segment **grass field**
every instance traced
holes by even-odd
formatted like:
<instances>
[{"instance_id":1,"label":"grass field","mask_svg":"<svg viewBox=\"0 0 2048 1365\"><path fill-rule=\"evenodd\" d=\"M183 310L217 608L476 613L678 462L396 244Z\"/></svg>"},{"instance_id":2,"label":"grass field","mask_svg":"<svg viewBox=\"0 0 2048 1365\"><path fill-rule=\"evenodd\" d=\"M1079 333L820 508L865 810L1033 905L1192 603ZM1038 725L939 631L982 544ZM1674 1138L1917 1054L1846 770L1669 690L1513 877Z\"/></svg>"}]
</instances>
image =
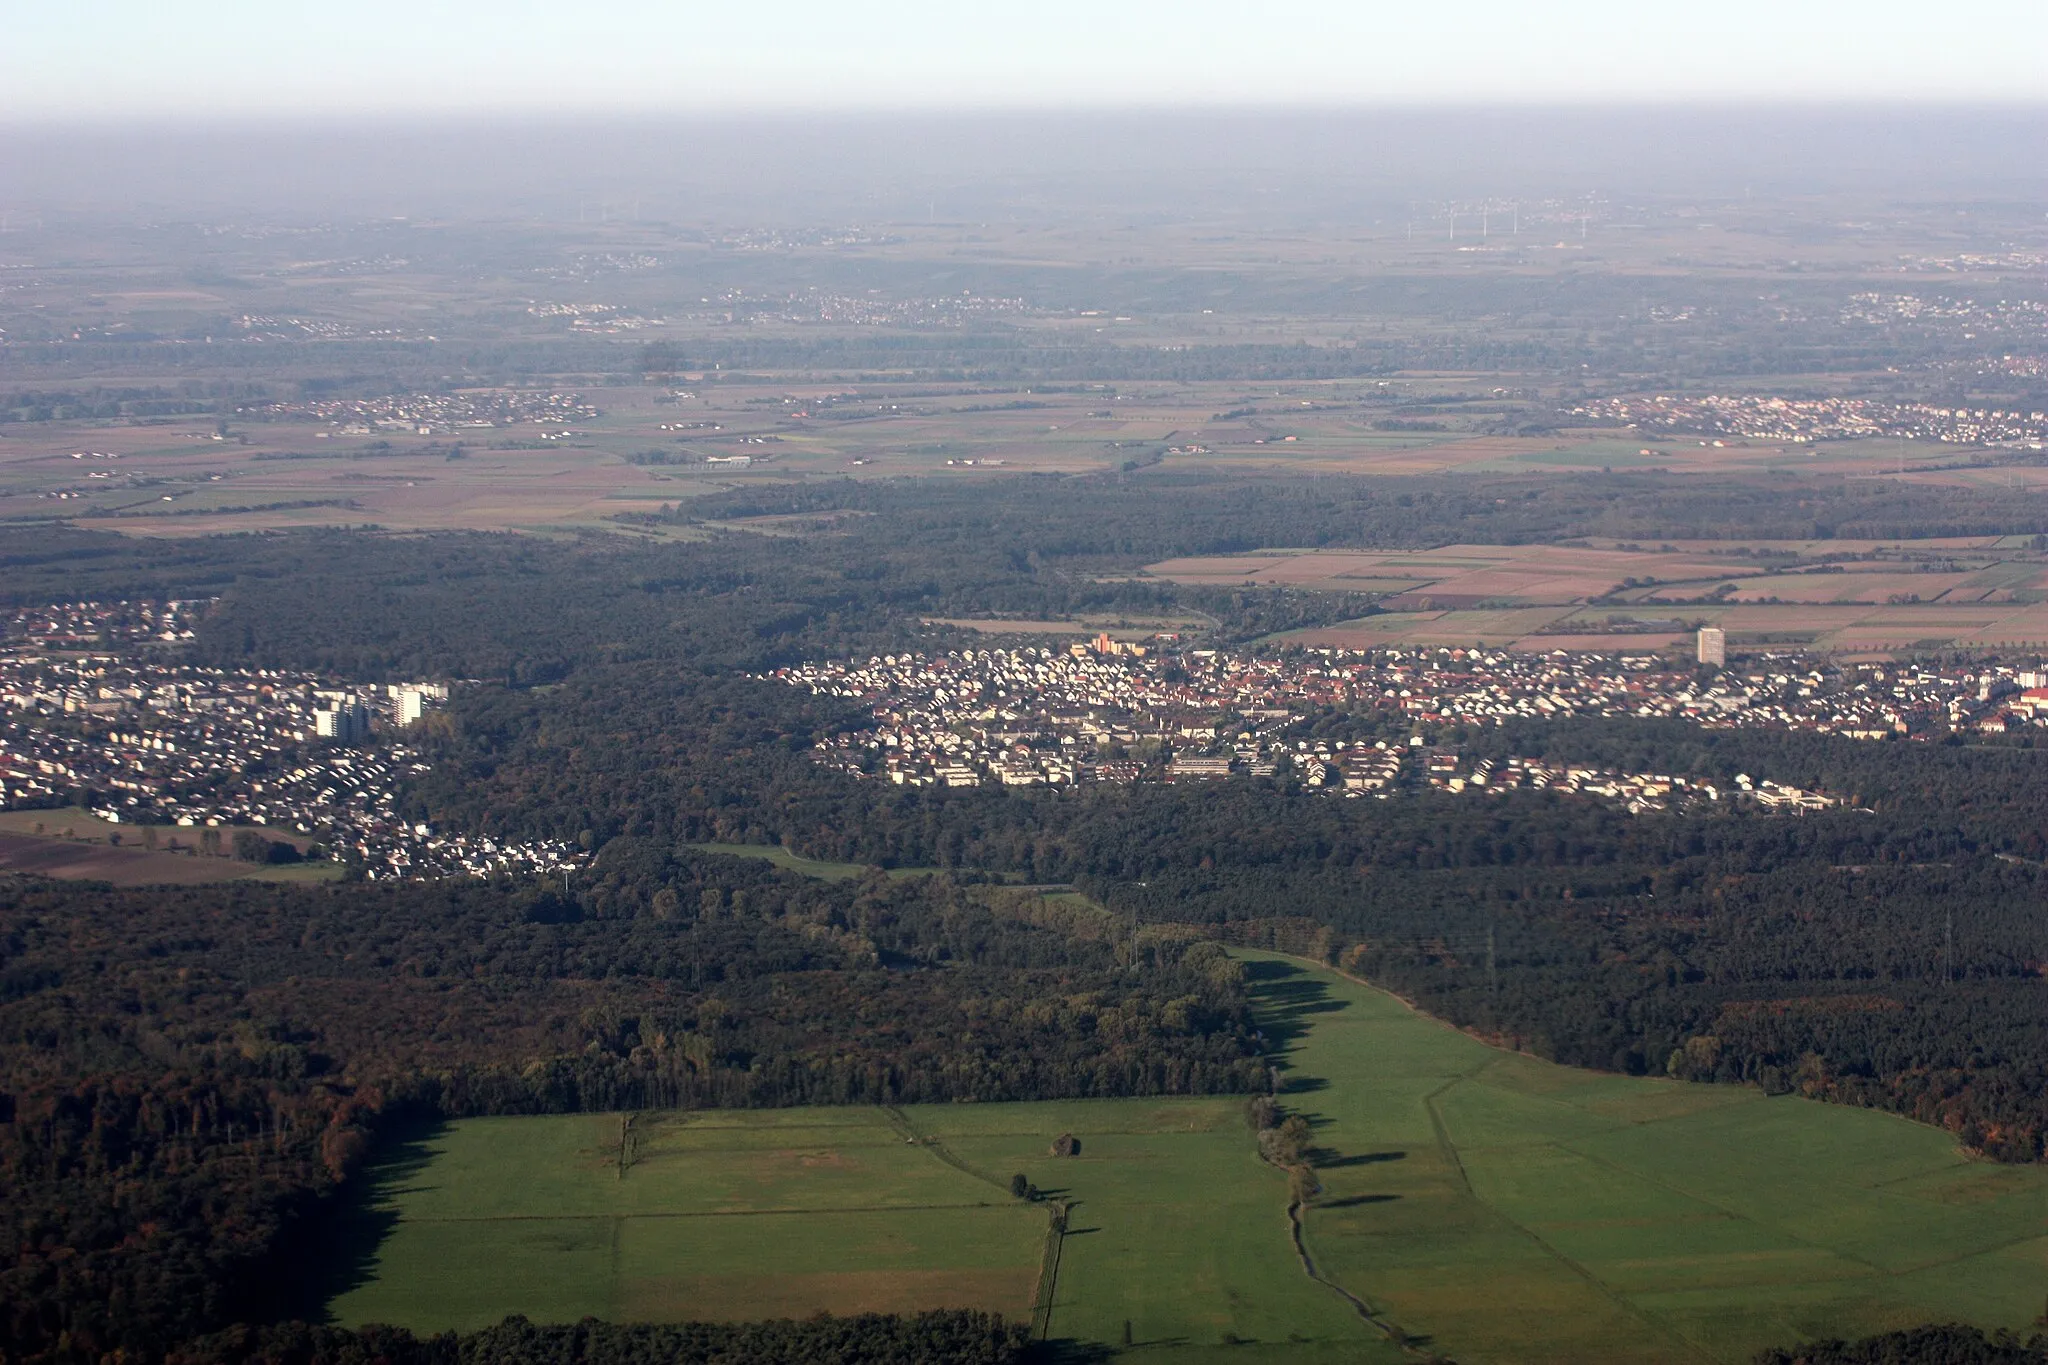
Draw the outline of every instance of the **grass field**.
<instances>
[{"instance_id":1,"label":"grass field","mask_svg":"<svg viewBox=\"0 0 2048 1365\"><path fill-rule=\"evenodd\" d=\"M1732 1087L1697 1086L1583 1072L1497 1050L1417 1015L1384 993L1268 955L1246 954L1269 972L1268 1008L1292 1034L1289 1077L1310 1083L1298 1103L1315 1117L1325 1192L1305 1214L1305 1242L1323 1270L1401 1326L1461 1361L1741 1361L1763 1346L1948 1319L2022 1328L2037 1315L2048 1284L2048 1172L1969 1161L1945 1133L1891 1116Z\"/></svg>"},{"instance_id":2,"label":"grass field","mask_svg":"<svg viewBox=\"0 0 2048 1365\"><path fill-rule=\"evenodd\" d=\"M634 1159L619 1173L620 1116L478 1120L448 1125L381 1168L366 1219L383 1237L359 1282L329 1305L339 1322L393 1321L424 1329L481 1326L516 1310L538 1320L749 1317L973 1305L1030 1320L1047 1258L1047 1210L1011 1199L1003 1187L1017 1170L1074 1208L1039 1322L1053 1337L1120 1343L1126 1320L1141 1349L1218 1348L1226 1337L1288 1345L1289 1359L1396 1360L1398 1353L1369 1337L1350 1308L1302 1275L1286 1240L1284 1178L1255 1158L1234 1099L716 1113L638 1117ZM1079 1157L1052 1158L1049 1143L1063 1131L1081 1137Z\"/></svg>"},{"instance_id":3,"label":"grass field","mask_svg":"<svg viewBox=\"0 0 2048 1365\"><path fill-rule=\"evenodd\" d=\"M373 1242L328 1308L337 1321L473 1327L516 1311L537 1319L736 1317L965 1304L1029 1314L1048 1263L1056 1269L1034 1319L1050 1337L1119 1351L1129 1323L1132 1360L1395 1361L1403 1354L1335 1292L1307 1277L1289 1239L1284 1178L1258 1161L1232 1098L639 1115L623 1150L621 1116L475 1120L442 1127L381 1167L359 1230ZM1412 1343L1468 1362L1743 1361L1762 1346L1947 1318L2024 1327L2048 1290L2048 1172L1971 1162L1946 1134L1889 1116L1757 1092L1579 1072L1485 1046L1351 980L1268 954L1246 953L1295 1106L1313 1118L1323 1192L1303 1213L1303 1245L1318 1267ZM1073 1207L1068 1232L1049 1247L1044 1210L1009 1199L1002 1186L1016 1170ZM1051 1157L1050 1139L1064 1131L1082 1139L1078 1158Z\"/></svg>"}]
</instances>

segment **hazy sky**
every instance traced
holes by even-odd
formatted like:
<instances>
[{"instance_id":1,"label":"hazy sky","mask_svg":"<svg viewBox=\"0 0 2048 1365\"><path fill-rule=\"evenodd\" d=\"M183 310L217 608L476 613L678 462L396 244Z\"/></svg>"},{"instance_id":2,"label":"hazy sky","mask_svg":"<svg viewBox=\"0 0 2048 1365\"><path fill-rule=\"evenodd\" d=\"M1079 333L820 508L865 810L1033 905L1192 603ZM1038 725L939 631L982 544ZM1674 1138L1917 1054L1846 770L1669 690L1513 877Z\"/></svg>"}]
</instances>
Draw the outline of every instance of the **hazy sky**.
<instances>
[{"instance_id":1,"label":"hazy sky","mask_svg":"<svg viewBox=\"0 0 2048 1365\"><path fill-rule=\"evenodd\" d=\"M2048 51L2048 0L1394 0L865 0L326 0L0 0L0 117L96 120L138 113L203 117L265 112L460 110L589 111L868 107L1255 104L1686 99L2044 101L2041 54Z\"/></svg>"}]
</instances>

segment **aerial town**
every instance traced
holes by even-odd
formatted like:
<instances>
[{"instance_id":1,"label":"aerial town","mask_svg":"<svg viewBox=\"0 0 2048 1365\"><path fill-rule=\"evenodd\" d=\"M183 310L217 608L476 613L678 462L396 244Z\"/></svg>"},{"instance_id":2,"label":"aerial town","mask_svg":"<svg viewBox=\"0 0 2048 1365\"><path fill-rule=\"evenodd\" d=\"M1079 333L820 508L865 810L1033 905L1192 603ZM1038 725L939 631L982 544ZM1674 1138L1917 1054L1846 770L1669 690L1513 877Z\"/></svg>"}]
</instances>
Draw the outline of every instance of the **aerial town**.
<instances>
[{"instance_id":1,"label":"aerial town","mask_svg":"<svg viewBox=\"0 0 2048 1365\"><path fill-rule=\"evenodd\" d=\"M1706 727L1805 730L1868 740L1933 738L1963 729L1991 735L2048 722L2048 673L1997 665L1939 669L1884 663L1846 665L1793 654L1764 654L1710 676L1656 657L1450 649L1298 650L1267 656L1124 642L1103 635L1064 651L1038 646L807 664L774 673L785 684L867 704L876 724L820 744L814 756L829 767L902 785L1013 786L1291 775L1306 786L1377 798L1424 787L1458 795L1547 788L1608 799L1639 813L1699 801L1750 801L1765 809L1818 809L1837 798L1743 775L1726 788L1678 774L1613 772L1522 757L1476 760L1459 753L1447 732L1459 727L1504 725L1511 717L1620 716L1677 718ZM1339 741L1314 722L1335 713L1348 719L1351 737ZM1727 648L1718 631L1706 631L1699 648L1709 658Z\"/></svg>"},{"instance_id":2,"label":"aerial town","mask_svg":"<svg viewBox=\"0 0 2048 1365\"><path fill-rule=\"evenodd\" d=\"M435 435L524 424L557 425L594 419L599 411L576 393L494 389L442 393L394 394L371 398L272 403L237 409L237 415L250 421L320 421L343 435L368 435L380 431Z\"/></svg>"},{"instance_id":3,"label":"aerial town","mask_svg":"<svg viewBox=\"0 0 2048 1365\"><path fill-rule=\"evenodd\" d=\"M1686 397L1659 395L1600 399L1572 409L1575 416L1621 423L1648 436L1684 433L1801 444L1819 441L1887 438L2035 450L2048 446L2048 412L1891 403L1851 398L1796 399L1751 394Z\"/></svg>"},{"instance_id":4,"label":"aerial town","mask_svg":"<svg viewBox=\"0 0 2048 1365\"><path fill-rule=\"evenodd\" d=\"M344 685L302 674L200 667L176 661L175 648L194 637L189 622L207 603L84 603L20 612L0 624L0 809L82 808L108 824L137 826L136 839L154 849L162 826L172 847L213 849L227 830L252 827L278 837L271 845L287 858L329 858L369 879L409 876L481 876L566 870L583 857L567 844L516 843L447 832L401 818L397 805L403 781L428 769L406 736L447 699L446 684ZM171 657L137 651L150 643Z\"/></svg>"}]
</instances>

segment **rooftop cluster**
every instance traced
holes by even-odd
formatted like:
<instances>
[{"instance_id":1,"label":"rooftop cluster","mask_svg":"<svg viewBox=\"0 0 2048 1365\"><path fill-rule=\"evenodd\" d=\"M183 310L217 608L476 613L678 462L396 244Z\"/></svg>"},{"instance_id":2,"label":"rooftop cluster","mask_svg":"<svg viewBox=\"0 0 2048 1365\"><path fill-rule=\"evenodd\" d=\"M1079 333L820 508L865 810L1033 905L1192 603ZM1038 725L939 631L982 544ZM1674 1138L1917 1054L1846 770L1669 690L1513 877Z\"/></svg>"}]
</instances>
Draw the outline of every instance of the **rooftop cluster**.
<instances>
[{"instance_id":1,"label":"rooftop cluster","mask_svg":"<svg viewBox=\"0 0 2048 1365\"><path fill-rule=\"evenodd\" d=\"M255 825L360 866L367 876L474 875L562 868L581 859L568 845L507 843L439 832L399 814L402 783L427 769L420 753L401 738L448 694L445 685L339 685L307 675L264 670L224 670L94 651L51 653L31 644L0 650L0 808L56 808L80 804L111 823L205 829ZM90 619L86 603L48 613L76 624Z\"/></svg>"},{"instance_id":2,"label":"rooftop cluster","mask_svg":"<svg viewBox=\"0 0 2048 1365\"><path fill-rule=\"evenodd\" d=\"M1712 395L1693 397L1658 395L1599 399L1574 409L1575 415L1622 423L1645 433L1702 433L1799 444L1827 440L1902 438L1946 443L2042 449L2048 442L2048 412L1891 403L1850 398L1796 399L1762 395Z\"/></svg>"},{"instance_id":3,"label":"rooftop cluster","mask_svg":"<svg viewBox=\"0 0 2048 1365\"><path fill-rule=\"evenodd\" d=\"M1976 340L1980 333L2013 332L2038 336L2048 331L2048 302L2031 299L2000 299L1987 301L1934 295L1866 292L1852 296L1839 314L1841 322L1882 327L1909 324L1967 340Z\"/></svg>"},{"instance_id":4,"label":"rooftop cluster","mask_svg":"<svg viewBox=\"0 0 2048 1365\"><path fill-rule=\"evenodd\" d=\"M1038 647L895 655L785 668L773 676L789 685L866 704L875 724L821 743L815 756L828 766L905 785L1056 785L1081 782L1293 775L1309 786L1380 795L1424 785L1455 793L1547 787L1611 798L1638 810L1661 809L1674 800L1754 797L1761 805L1807 808L1831 799L1766 781L1734 783L1725 791L1675 775L1554 767L1527 758L1467 768L1456 751L1430 741L1455 726L1499 726L1511 718L1580 715L1670 717L1714 727L1764 726L1831 731L1867 738L1928 733L1971 720L2023 680L2008 669L1962 676L1876 669L1825 671L1793 656L1767 656L1750 671L1725 671L1709 682L1650 657L1447 649L1295 651L1280 657L1124 644L1105 637L1061 651ZM1347 746L1309 736L1332 713L1363 722L1383 737Z\"/></svg>"},{"instance_id":5,"label":"rooftop cluster","mask_svg":"<svg viewBox=\"0 0 2048 1365\"><path fill-rule=\"evenodd\" d=\"M325 422L346 434L368 434L376 430L433 434L525 424L560 424L595 419L599 411L576 392L492 389L268 404L237 410L244 415L264 420Z\"/></svg>"},{"instance_id":6,"label":"rooftop cluster","mask_svg":"<svg viewBox=\"0 0 2048 1365\"><path fill-rule=\"evenodd\" d=\"M57 648L144 641L172 644L194 639L193 623L217 599L196 600L80 602L19 609L0 620L0 644Z\"/></svg>"}]
</instances>

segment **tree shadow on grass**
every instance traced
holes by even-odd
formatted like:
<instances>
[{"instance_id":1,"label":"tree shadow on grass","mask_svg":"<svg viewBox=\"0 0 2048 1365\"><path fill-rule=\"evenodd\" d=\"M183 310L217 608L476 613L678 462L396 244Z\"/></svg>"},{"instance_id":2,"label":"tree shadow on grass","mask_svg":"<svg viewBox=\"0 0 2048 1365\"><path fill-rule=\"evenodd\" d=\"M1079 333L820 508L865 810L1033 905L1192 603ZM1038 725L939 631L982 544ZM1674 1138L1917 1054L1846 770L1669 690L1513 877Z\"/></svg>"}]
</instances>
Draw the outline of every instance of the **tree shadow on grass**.
<instances>
[{"instance_id":1,"label":"tree shadow on grass","mask_svg":"<svg viewBox=\"0 0 2048 1365\"><path fill-rule=\"evenodd\" d=\"M1244 963L1247 988L1259 1026L1266 1039L1269 1064L1282 1075L1281 1090L1297 1093L1326 1089L1328 1082L1320 1078L1287 1075L1292 1066L1288 1059L1318 1016L1349 1009L1349 1002L1331 998L1327 984L1293 962L1264 960Z\"/></svg>"},{"instance_id":2,"label":"tree shadow on grass","mask_svg":"<svg viewBox=\"0 0 2048 1365\"><path fill-rule=\"evenodd\" d=\"M1400 1196L1391 1194L1370 1194L1325 1200L1318 1200L1313 1203L1312 1208L1334 1210L1399 1201Z\"/></svg>"},{"instance_id":3,"label":"tree shadow on grass","mask_svg":"<svg viewBox=\"0 0 2048 1365\"><path fill-rule=\"evenodd\" d=\"M285 1238L274 1261L276 1283L263 1299L270 1318L332 1324L331 1303L341 1296L373 1280L379 1250L400 1220L397 1197L416 1188L416 1181L434 1159L433 1144L446 1125L426 1121L387 1135L378 1158L360 1169L332 1199L299 1220Z\"/></svg>"},{"instance_id":4,"label":"tree shadow on grass","mask_svg":"<svg viewBox=\"0 0 2048 1365\"><path fill-rule=\"evenodd\" d=\"M1320 1148L1310 1154L1310 1163L1318 1169L1337 1169L1373 1165L1406 1159L1406 1151L1377 1152L1351 1155L1338 1155Z\"/></svg>"}]
</instances>

